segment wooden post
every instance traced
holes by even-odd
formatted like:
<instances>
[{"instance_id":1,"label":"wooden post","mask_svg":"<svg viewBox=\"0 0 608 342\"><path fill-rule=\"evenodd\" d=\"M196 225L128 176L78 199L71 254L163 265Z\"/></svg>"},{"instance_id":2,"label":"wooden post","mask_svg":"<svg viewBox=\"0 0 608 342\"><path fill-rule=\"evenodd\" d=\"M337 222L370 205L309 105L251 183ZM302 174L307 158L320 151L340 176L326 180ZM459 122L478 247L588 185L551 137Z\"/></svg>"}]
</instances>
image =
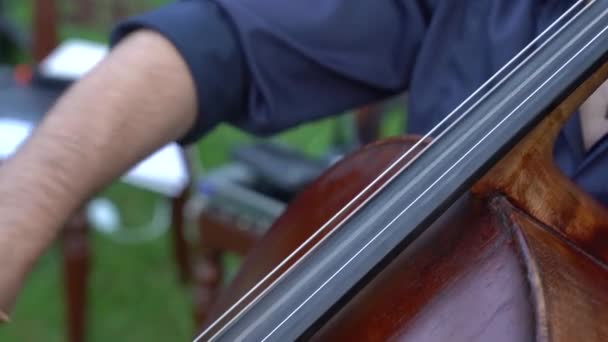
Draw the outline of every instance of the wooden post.
<instances>
[{"instance_id":1,"label":"wooden post","mask_svg":"<svg viewBox=\"0 0 608 342\"><path fill-rule=\"evenodd\" d=\"M82 209L68 222L61 236L61 244L63 264L63 268L66 314L67 341L72 342L83 342L86 338L86 318L88 278L90 270L90 250L88 234L89 227L88 226L84 209Z\"/></svg>"},{"instance_id":2,"label":"wooden post","mask_svg":"<svg viewBox=\"0 0 608 342\"><path fill-rule=\"evenodd\" d=\"M366 145L378 139L379 137L382 112L382 104L376 104L374 105L369 105L361 108L356 112L355 116L357 135L360 145Z\"/></svg>"},{"instance_id":3,"label":"wooden post","mask_svg":"<svg viewBox=\"0 0 608 342\"><path fill-rule=\"evenodd\" d=\"M54 0L35 0L33 9L34 13L33 34L33 55L36 62L42 61L58 44L57 25L57 8Z\"/></svg>"},{"instance_id":4,"label":"wooden post","mask_svg":"<svg viewBox=\"0 0 608 342\"><path fill-rule=\"evenodd\" d=\"M192 278L192 268L188 243L185 234L185 224L183 214L185 205L189 197L190 193L189 188L187 188L177 197L172 199L172 224L171 228L172 232L173 250L178 270L178 276L181 282L185 284L189 282Z\"/></svg>"},{"instance_id":5,"label":"wooden post","mask_svg":"<svg viewBox=\"0 0 608 342\"><path fill-rule=\"evenodd\" d=\"M90 248L87 234L88 228L85 213L81 211L68 222L61 236L65 293L67 338L71 342L80 342L85 340L86 332L86 306L88 278L90 266ZM33 55L36 63L40 63L58 44L57 24L58 20L57 9L55 0L35 0L34 4L33 43Z\"/></svg>"}]
</instances>

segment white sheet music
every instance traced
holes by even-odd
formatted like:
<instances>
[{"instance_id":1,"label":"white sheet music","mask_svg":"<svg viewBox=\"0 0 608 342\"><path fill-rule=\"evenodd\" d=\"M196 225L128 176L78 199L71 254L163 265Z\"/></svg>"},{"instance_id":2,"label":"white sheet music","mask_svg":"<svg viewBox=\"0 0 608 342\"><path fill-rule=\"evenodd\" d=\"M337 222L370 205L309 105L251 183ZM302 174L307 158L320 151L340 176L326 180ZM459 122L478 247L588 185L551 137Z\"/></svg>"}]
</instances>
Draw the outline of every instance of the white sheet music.
<instances>
[{"instance_id":1,"label":"white sheet music","mask_svg":"<svg viewBox=\"0 0 608 342\"><path fill-rule=\"evenodd\" d=\"M175 143L171 143L162 148L140 163L123 176L124 181L134 185L172 197L179 195L189 183L189 175L187 170L187 166L183 157L181 148Z\"/></svg>"},{"instance_id":2,"label":"white sheet music","mask_svg":"<svg viewBox=\"0 0 608 342\"><path fill-rule=\"evenodd\" d=\"M63 42L48 56L44 60L40 66L40 72L47 77L70 80L75 80L81 78L107 55L109 48L105 45L81 39L70 39Z\"/></svg>"},{"instance_id":3,"label":"white sheet music","mask_svg":"<svg viewBox=\"0 0 608 342\"><path fill-rule=\"evenodd\" d=\"M168 196L173 197L179 195L188 184L189 178L186 164L182 154L181 148L176 143L172 143L167 145L137 165L121 178L127 183ZM18 147L29 135L33 128L32 124L28 122L20 120L4 118L0 118L0 158L6 158L12 154Z\"/></svg>"},{"instance_id":4,"label":"white sheet music","mask_svg":"<svg viewBox=\"0 0 608 342\"><path fill-rule=\"evenodd\" d=\"M0 159L7 159L27 137L31 131L31 125L24 121L12 119L4 119L0 118Z\"/></svg>"}]
</instances>

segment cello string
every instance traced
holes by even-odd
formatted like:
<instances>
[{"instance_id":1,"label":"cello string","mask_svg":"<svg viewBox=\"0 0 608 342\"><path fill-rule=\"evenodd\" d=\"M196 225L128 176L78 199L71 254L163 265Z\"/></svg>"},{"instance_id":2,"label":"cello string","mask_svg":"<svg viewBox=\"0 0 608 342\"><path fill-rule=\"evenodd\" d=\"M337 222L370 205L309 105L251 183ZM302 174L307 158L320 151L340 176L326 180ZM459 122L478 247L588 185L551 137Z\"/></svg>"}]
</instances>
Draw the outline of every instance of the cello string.
<instances>
[{"instance_id":1,"label":"cello string","mask_svg":"<svg viewBox=\"0 0 608 342\"><path fill-rule=\"evenodd\" d=\"M258 283L258 285L259 285L259 284ZM243 297L243 299L244 299L244 298ZM237 304L238 306L238 303Z\"/></svg>"},{"instance_id":2,"label":"cello string","mask_svg":"<svg viewBox=\"0 0 608 342\"><path fill-rule=\"evenodd\" d=\"M414 145L394 162L357 195L313 234L254 286L194 340L197 341L218 324L231 312L235 310L243 301L249 297L274 274L276 273L291 259L334 221L347 209L351 206L364 194L368 191L379 181L417 148L436 131L443 126L467 104L477 95L485 89L503 73L529 51L534 48L534 45L544 38L556 27L578 8L582 4L586 2L585 0L579 0L513 58L449 114ZM553 34L529 56L524 59L524 62L533 56L550 41L562 30L572 22L572 18ZM462 114L459 120L471 112L474 107L494 90L504 82L504 78L495 85L480 99L471 106L471 108ZM421 153L422 153L459 121L456 121L441 132ZM592 0L576 14L574 18L579 15L596 0ZM509 77L512 73L519 69L519 66L510 72L505 77ZM347 216L343 221L345 221L351 216ZM264 295L263 291L258 297ZM405 167L411 164L410 161Z\"/></svg>"},{"instance_id":3,"label":"cello string","mask_svg":"<svg viewBox=\"0 0 608 342\"><path fill-rule=\"evenodd\" d=\"M437 184L482 143L491 135L519 109L537 93L543 88L588 47L608 30L608 26L604 28L580 49L576 54L569 59L557 70L530 94L515 108L487 133L473 146L428 187L412 202L371 239L322 284L295 309L272 331L261 341L264 342L291 317L312 298L359 255L375 241L379 237L398 219L408 210L421 198ZM608 14L608 8L602 12L600 16L592 21L591 25L596 23ZM555 56L548 61L555 60Z\"/></svg>"},{"instance_id":4,"label":"cello string","mask_svg":"<svg viewBox=\"0 0 608 342\"><path fill-rule=\"evenodd\" d=\"M543 36L566 17L579 5L584 1L579 1L561 17L538 37L527 47L510 61L507 65L497 72L494 76L457 108L447 117L424 137L420 140L423 140L429 136L451 116L474 96L478 93L500 74L504 69L512 64L516 60ZM236 303L208 328L203 334L208 330L212 329L215 325L225 317L229 312L234 311L235 307L239 305L257 289L267 281L270 276L281 268L285 262L292 258L304 246L312 240L315 236L314 235L306 241L263 279L257 284ZM372 183L373 184L397 164L406 156L420 144L416 144L409 151L392 165ZM335 215L322 227L315 233L316 235L340 214L340 212ZM358 198L354 198L347 206L351 205ZM370 186L362 191L365 192ZM433 140L437 142L437 139Z\"/></svg>"}]
</instances>

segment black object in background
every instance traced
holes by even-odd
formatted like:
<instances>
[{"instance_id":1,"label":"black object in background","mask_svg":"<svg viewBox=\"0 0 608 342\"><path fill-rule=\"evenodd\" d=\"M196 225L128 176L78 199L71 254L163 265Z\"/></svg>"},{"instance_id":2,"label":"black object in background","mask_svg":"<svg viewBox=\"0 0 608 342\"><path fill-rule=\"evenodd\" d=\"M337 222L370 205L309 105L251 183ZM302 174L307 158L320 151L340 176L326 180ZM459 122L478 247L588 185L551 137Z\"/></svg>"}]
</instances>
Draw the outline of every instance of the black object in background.
<instances>
[{"instance_id":1,"label":"black object in background","mask_svg":"<svg viewBox=\"0 0 608 342\"><path fill-rule=\"evenodd\" d=\"M316 178L331 164L321 159L314 159L306 156L292 148L274 143L258 143L258 144L242 146L233 151L233 157L236 161L245 165L257 175L258 181L256 185L256 189L261 192L268 194L285 202L289 202L297 193Z\"/></svg>"},{"instance_id":2,"label":"black object in background","mask_svg":"<svg viewBox=\"0 0 608 342\"><path fill-rule=\"evenodd\" d=\"M13 69L4 65L0 65L0 118L12 118L25 120L34 123L38 122L42 117L46 113L63 91L62 87L53 87L42 85L34 81L31 85L25 86L20 86L15 83L13 77Z\"/></svg>"},{"instance_id":3,"label":"black object in background","mask_svg":"<svg viewBox=\"0 0 608 342\"><path fill-rule=\"evenodd\" d=\"M0 64L0 90L14 85L13 75L13 71L10 67L3 65Z\"/></svg>"},{"instance_id":4,"label":"black object in background","mask_svg":"<svg viewBox=\"0 0 608 342\"><path fill-rule=\"evenodd\" d=\"M5 4L3 0L0 0L0 64L13 64L17 63L19 58L25 53L25 34L19 31L17 27L7 18L6 13Z\"/></svg>"}]
</instances>

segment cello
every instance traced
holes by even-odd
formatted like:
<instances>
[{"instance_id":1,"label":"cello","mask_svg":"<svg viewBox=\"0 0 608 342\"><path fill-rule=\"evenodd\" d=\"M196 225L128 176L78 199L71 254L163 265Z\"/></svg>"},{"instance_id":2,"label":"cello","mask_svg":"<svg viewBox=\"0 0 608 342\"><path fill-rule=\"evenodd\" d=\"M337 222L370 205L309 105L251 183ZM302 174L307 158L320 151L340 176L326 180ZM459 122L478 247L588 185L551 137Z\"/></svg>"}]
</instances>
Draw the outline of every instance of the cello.
<instances>
[{"instance_id":1,"label":"cello","mask_svg":"<svg viewBox=\"0 0 608 342\"><path fill-rule=\"evenodd\" d=\"M608 211L576 187L552 162L553 144L564 122L608 77L608 0L579 1L422 138L409 136L373 143L342 159L299 195L248 255L234 281L220 297L207 325L195 341L368 341L391 340L424 341L607 341L608 333Z\"/></svg>"}]
</instances>

